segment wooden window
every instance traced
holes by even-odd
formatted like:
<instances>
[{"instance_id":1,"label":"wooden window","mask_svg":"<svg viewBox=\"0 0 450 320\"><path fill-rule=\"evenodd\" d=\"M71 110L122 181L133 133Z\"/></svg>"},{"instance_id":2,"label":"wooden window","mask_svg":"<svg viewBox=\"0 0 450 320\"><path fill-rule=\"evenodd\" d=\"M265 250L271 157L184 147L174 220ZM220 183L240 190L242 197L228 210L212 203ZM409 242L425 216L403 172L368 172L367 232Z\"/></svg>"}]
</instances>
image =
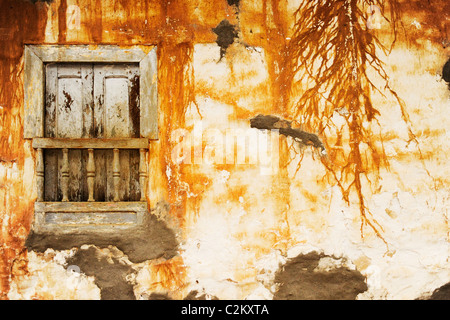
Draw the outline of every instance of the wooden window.
<instances>
[{"instance_id":1,"label":"wooden window","mask_svg":"<svg viewBox=\"0 0 450 320\"><path fill-rule=\"evenodd\" d=\"M46 85L44 123L44 137L49 138L83 139L92 138L112 139L119 138L140 138L139 108L139 69L137 64L117 64L51 63L46 66ZM141 201L141 189L139 185L139 171L140 149L119 149L119 193L116 198L114 183L114 146L109 149L102 145L100 149L92 149L93 162L92 171L94 177L93 190L89 190L88 179L89 149L68 149L68 178L67 195L68 201ZM44 201L60 201L64 198L63 191L64 180L62 168L64 164L64 148L60 149L44 149ZM89 191L93 192L93 197L89 198ZM69 146L68 140L65 147Z\"/></svg>"},{"instance_id":2,"label":"wooden window","mask_svg":"<svg viewBox=\"0 0 450 320\"><path fill-rule=\"evenodd\" d=\"M33 228L37 231L73 232L81 229L108 230L133 226L140 223L146 211L147 159L149 139L157 139L156 54L155 48L145 55L140 49L122 49L106 46L93 49L86 46L26 46L25 51L25 110L24 137L33 139L32 144L36 151L37 198Z\"/></svg>"}]
</instances>

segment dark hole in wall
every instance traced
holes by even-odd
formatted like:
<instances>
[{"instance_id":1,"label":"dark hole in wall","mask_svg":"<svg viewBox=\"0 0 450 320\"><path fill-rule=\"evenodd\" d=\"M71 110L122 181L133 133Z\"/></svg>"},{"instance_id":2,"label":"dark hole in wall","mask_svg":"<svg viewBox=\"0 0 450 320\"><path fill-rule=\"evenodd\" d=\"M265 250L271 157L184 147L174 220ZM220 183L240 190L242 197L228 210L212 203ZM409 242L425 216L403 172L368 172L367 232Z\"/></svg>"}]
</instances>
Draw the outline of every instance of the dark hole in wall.
<instances>
[{"instance_id":1,"label":"dark hole in wall","mask_svg":"<svg viewBox=\"0 0 450 320\"><path fill-rule=\"evenodd\" d=\"M449 85L449 89L450 87L450 58L445 64L443 67L442 76L442 77Z\"/></svg>"},{"instance_id":2,"label":"dark hole in wall","mask_svg":"<svg viewBox=\"0 0 450 320\"><path fill-rule=\"evenodd\" d=\"M217 38L216 42L220 48L220 59L222 59L225 54L227 49L234 41L238 36L238 32L237 31L236 26L232 25L227 19L223 20L214 28L212 30L216 35L217 33Z\"/></svg>"},{"instance_id":3,"label":"dark hole in wall","mask_svg":"<svg viewBox=\"0 0 450 320\"><path fill-rule=\"evenodd\" d=\"M275 275L275 283L279 284L279 287L273 298L275 300L355 300L357 295L368 289L364 276L358 271L342 267L326 271L313 271L318 266L320 259L328 256L313 252L305 255L302 254L288 261Z\"/></svg>"},{"instance_id":4,"label":"dark hole in wall","mask_svg":"<svg viewBox=\"0 0 450 320\"><path fill-rule=\"evenodd\" d=\"M234 6L239 7L240 1L241 0L227 0L228 5L230 6Z\"/></svg>"}]
</instances>

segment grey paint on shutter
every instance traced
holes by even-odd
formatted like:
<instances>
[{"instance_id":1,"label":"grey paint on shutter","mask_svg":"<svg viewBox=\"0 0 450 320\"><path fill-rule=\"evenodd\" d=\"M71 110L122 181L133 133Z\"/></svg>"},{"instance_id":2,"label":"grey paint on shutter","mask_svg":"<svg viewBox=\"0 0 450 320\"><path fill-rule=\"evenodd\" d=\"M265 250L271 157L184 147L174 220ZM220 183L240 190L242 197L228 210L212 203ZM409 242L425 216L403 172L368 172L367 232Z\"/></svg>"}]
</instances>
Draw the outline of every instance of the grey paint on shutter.
<instances>
[{"instance_id":1,"label":"grey paint on shutter","mask_svg":"<svg viewBox=\"0 0 450 320\"><path fill-rule=\"evenodd\" d=\"M139 95L134 92L139 91L139 68L135 65L101 65L94 65L94 105L95 123L96 127L95 131L98 138L120 138L124 137L139 138Z\"/></svg>"},{"instance_id":2,"label":"grey paint on shutter","mask_svg":"<svg viewBox=\"0 0 450 320\"><path fill-rule=\"evenodd\" d=\"M92 64L47 64L46 69L46 95L44 136L52 138L89 138L92 125L92 91L93 87ZM87 187L86 174L87 150L69 150L69 200L74 201L81 201L87 198ZM45 192L47 201L58 201L62 200L61 183L62 154L61 150L45 150L45 162L48 170L44 170L45 174Z\"/></svg>"},{"instance_id":3,"label":"grey paint on shutter","mask_svg":"<svg viewBox=\"0 0 450 320\"><path fill-rule=\"evenodd\" d=\"M93 72L92 65L86 64L50 64L46 66L46 97L45 120L45 136L55 138L85 138L94 137L90 135L93 123L92 118L93 112L92 108Z\"/></svg>"}]
</instances>

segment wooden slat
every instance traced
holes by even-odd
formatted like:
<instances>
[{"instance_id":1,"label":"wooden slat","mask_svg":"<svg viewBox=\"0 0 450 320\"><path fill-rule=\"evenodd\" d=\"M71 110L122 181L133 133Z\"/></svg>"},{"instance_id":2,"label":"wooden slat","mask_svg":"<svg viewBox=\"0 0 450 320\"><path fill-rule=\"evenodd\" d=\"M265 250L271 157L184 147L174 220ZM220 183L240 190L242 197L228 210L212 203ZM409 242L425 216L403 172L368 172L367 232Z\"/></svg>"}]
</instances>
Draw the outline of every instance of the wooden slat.
<instances>
[{"instance_id":1,"label":"wooden slat","mask_svg":"<svg viewBox=\"0 0 450 320\"><path fill-rule=\"evenodd\" d=\"M61 177L62 177L61 181L62 197L62 201L65 202L69 201L68 195L69 189L69 166L68 153L68 149L63 149L63 160L61 172Z\"/></svg>"},{"instance_id":2,"label":"wooden slat","mask_svg":"<svg viewBox=\"0 0 450 320\"><path fill-rule=\"evenodd\" d=\"M37 185L37 201L44 201L44 184L45 180L44 179L45 175L44 170L44 159L43 150L41 149L37 149L36 169Z\"/></svg>"},{"instance_id":3,"label":"wooden slat","mask_svg":"<svg viewBox=\"0 0 450 320\"><path fill-rule=\"evenodd\" d=\"M113 201L117 202L120 201L119 191L120 175L120 166L119 149L113 149L113 173L114 193L114 197Z\"/></svg>"},{"instance_id":4,"label":"wooden slat","mask_svg":"<svg viewBox=\"0 0 450 320\"><path fill-rule=\"evenodd\" d=\"M105 201L110 202L108 201L113 201L114 197L114 186L113 179L114 181L113 174L113 150L104 150L105 154L105 185Z\"/></svg>"},{"instance_id":5,"label":"wooden slat","mask_svg":"<svg viewBox=\"0 0 450 320\"><path fill-rule=\"evenodd\" d=\"M128 201L139 201L141 198L141 191L139 181L139 163L140 159L139 150L128 150L129 152L129 194Z\"/></svg>"},{"instance_id":6,"label":"wooden slat","mask_svg":"<svg viewBox=\"0 0 450 320\"><path fill-rule=\"evenodd\" d=\"M79 139L57 138L34 138L32 144L33 148L56 149L127 149L137 149L148 148L149 144L148 139L142 138L134 138L112 139Z\"/></svg>"},{"instance_id":7,"label":"wooden slat","mask_svg":"<svg viewBox=\"0 0 450 320\"><path fill-rule=\"evenodd\" d=\"M112 152L112 150L106 150L100 149L98 150L94 150L94 160L96 169L96 173L94 181L94 197L95 201L99 202L103 202L108 201L107 196L107 184L108 166L107 157L108 153Z\"/></svg>"},{"instance_id":8,"label":"wooden slat","mask_svg":"<svg viewBox=\"0 0 450 320\"><path fill-rule=\"evenodd\" d=\"M105 133L105 125L104 94L104 87L103 83L104 73L104 69L98 66L92 71L94 72L93 93L94 106L93 104L94 112L94 133L93 138L106 138Z\"/></svg>"},{"instance_id":9,"label":"wooden slat","mask_svg":"<svg viewBox=\"0 0 450 320\"><path fill-rule=\"evenodd\" d=\"M132 150L121 150L119 154L119 171L120 175L119 184L119 197L120 201L129 201L130 199L130 173L131 175L130 168L130 151Z\"/></svg>"},{"instance_id":10,"label":"wooden slat","mask_svg":"<svg viewBox=\"0 0 450 320\"><path fill-rule=\"evenodd\" d=\"M47 64L46 67L46 88L45 92L46 96L45 101L45 120L44 137L53 138L56 136L56 114L58 79L58 64Z\"/></svg>"},{"instance_id":11,"label":"wooden slat","mask_svg":"<svg viewBox=\"0 0 450 320\"><path fill-rule=\"evenodd\" d=\"M89 157L88 155L87 174L88 194L88 201L94 201L94 192L95 172L94 151L93 149L88 149Z\"/></svg>"},{"instance_id":12,"label":"wooden slat","mask_svg":"<svg viewBox=\"0 0 450 320\"><path fill-rule=\"evenodd\" d=\"M44 197L45 201L59 201L62 199L57 196L61 193L57 190L60 188L59 183L59 178L60 174L59 165L58 161L61 150L51 149L44 150L44 178L45 188Z\"/></svg>"},{"instance_id":13,"label":"wooden slat","mask_svg":"<svg viewBox=\"0 0 450 320\"><path fill-rule=\"evenodd\" d=\"M82 97L83 111L82 115L83 129L81 138L95 138L94 133L94 100L92 92L93 92L93 66L91 65L81 64L81 76L83 84L81 93Z\"/></svg>"},{"instance_id":14,"label":"wooden slat","mask_svg":"<svg viewBox=\"0 0 450 320\"><path fill-rule=\"evenodd\" d=\"M147 172L147 164L146 153L146 149L140 149L139 173L140 193L140 201L144 201L146 200L146 196Z\"/></svg>"},{"instance_id":15,"label":"wooden slat","mask_svg":"<svg viewBox=\"0 0 450 320\"><path fill-rule=\"evenodd\" d=\"M73 149L69 151L69 201L86 201L88 196L87 185L87 178L86 180L87 172L86 168L87 158L87 150L79 149Z\"/></svg>"}]
</instances>

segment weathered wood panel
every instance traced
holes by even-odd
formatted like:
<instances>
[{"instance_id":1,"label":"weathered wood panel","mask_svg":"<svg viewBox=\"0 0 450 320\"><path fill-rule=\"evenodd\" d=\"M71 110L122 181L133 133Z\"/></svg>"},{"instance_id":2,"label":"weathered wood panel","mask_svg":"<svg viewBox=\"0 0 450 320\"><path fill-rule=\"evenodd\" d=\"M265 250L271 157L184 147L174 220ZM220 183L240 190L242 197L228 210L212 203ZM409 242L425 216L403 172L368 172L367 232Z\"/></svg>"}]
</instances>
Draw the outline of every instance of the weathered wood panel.
<instances>
[{"instance_id":1,"label":"weathered wood panel","mask_svg":"<svg viewBox=\"0 0 450 320\"><path fill-rule=\"evenodd\" d=\"M118 63L139 62L147 55L144 51L138 48L126 48L110 45L99 45L95 46L83 45L72 45L68 46L56 45L32 45L32 51L44 62L84 62L99 63L103 62L112 63Z\"/></svg>"},{"instance_id":2,"label":"weathered wood panel","mask_svg":"<svg viewBox=\"0 0 450 320\"><path fill-rule=\"evenodd\" d=\"M61 150L45 149L44 152L44 177L45 181L44 188L44 197L45 201L61 201L62 197L60 196L60 192L58 191L59 181L60 166L58 164L58 154L61 153Z\"/></svg>"},{"instance_id":3,"label":"weathered wood panel","mask_svg":"<svg viewBox=\"0 0 450 320\"><path fill-rule=\"evenodd\" d=\"M96 127L94 130L97 138L115 138L122 137L139 138L140 117L139 96L139 69L137 65L130 64L108 65L99 64L94 66L94 105L95 123Z\"/></svg>"},{"instance_id":4,"label":"weathered wood panel","mask_svg":"<svg viewBox=\"0 0 450 320\"><path fill-rule=\"evenodd\" d=\"M45 203L36 203L34 208L38 211L53 212L88 212L92 211L103 212L131 211L138 211L143 210L144 206L146 210L146 205L144 205L140 202L131 202L127 203L119 202L118 203L112 202L92 202L74 203L52 202L48 203L44 202Z\"/></svg>"},{"instance_id":5,"label":"weathered wood panel","mask_svg":"<svg viewBox=\"0 0 450 320\"><path fill-rule=\"evenodd\" d=\"M81 138L94 138L94 111L93 90L94 82L93 73L93 69L92 65L87 64L83 64L81 67L81 77L83 85L81 90L82 100L82 111L83 109L82 118L83 125L82 128Z\"/></svg>"},{"instance_id":6,"label":"weathered wood panel","mask_svg":"<svg viewBox=\"0 0 450 320\"><path fill-rule=\"evenodd\" d=\"M64 148L66 147L72 149L111 149L115 148L120 149L135 149L148 148L149 144L148 139L140 138L131 139L127 138L105 139L72 139L56 138L52 139L48 138L34 138L32 144L33 148L58 149Z\"/></svg>"},{"instance_id":7,"label":"weathered wood panel","mask_svg":"<svg viewBox=\"0 0 450 320\"><path fill-rule=\"evenodd\" d=\"M58 70L58 64L47 64L46 67L46 75L45 106L44 136L47 137L52 138L56 137L56 118L57 106Z\"/></svg>"},{"instance_id":8,"label":"weathered wood panel","mask_svg":"<svg viewBox=\"0 0 450 320\"><path fill-rule=\"evenodd\" d=\"M144 202L35 202L35 219L33 225L34 231L51 232L56 230L60 233L70 233L82 230L90 230L110 232L121 228L125 228L142 223L144 215L147 211L147 204Z\"/></svg>"},{"instance_id":9,"label":"weathered wood panel","mask_svg":"<svg viewBox=\"0 0 450 320\"><path fill-rule=\"evenodd\" d=\"M107 201L106 194L107 196L107 177L108 173L109 173L107 169L108 165L107 161L107 156L108 152L113 152L111 150L96 149L98 150L94 150L94 157L95 167L97 168L96 173L94 180L94 200L101 202Z\"/></svg>"},{"instance_id":10,"label":"weathered wood panel","mask_svg":"<svg viewBox=\"0 0 450 320\"><path fill-rule=\"evenodd\" d=\"M90 212L84 212L83 214L77 213L70 213L64 212L54 213L50 212L45 214L45 224L55 224L63 226L70 225L96 225L127 224L135 224L137 221L137 217L136 213L132 212L112 212L108 213Z\"/></svg>"}]
</instances>

